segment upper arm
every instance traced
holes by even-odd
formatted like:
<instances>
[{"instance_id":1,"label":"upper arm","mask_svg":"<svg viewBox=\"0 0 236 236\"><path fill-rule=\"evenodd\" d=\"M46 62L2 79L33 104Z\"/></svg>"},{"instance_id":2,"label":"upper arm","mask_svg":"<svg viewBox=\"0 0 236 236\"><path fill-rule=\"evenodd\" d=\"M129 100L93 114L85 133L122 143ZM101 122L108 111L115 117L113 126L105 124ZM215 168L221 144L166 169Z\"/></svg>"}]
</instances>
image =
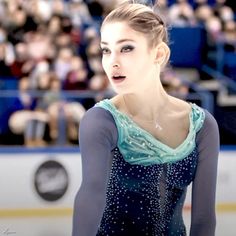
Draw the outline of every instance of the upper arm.
<instances>
[{"instance_id":1,"label":"upper arm","mask_svg":"<svg viewBox=\"0 0 236 236\"><path fill-rule=\"evenodd\" d=\"M216 191L217 169L219 150L219 133L218 126L215 119L211 114L206 111L206 117L202 128L197 135L197 145L199 154L197 167L192 187L192 198L191 231L190 235L202 235L207 236L214 235L215 227L215 197Z\"/></svg>"},{"instance_id":2,"label":"upper arm","mask_svg":"<svg viewBox=\"0 0 236 236\"><path fill-rule=\"evenodd\" d=\"M101 219L105 204L105 200L106 188L109 175L112 158L111 157L111 150L115 147L117 134L115 125L111 116L108 112L101 108L93 108L91 111L87 112L81 121L79 131L80 150L82 161L82 184L76 196L74 205L73 228L72 236L95 235L96 232Z\"/></svg>"},{"instance_id":3,"label":"upper arm","mask_svg":"<svg viewBox=\"0 0 236 236\"><path fill-rule=\"evenodd\" d=\"M92 108L94 109L86 113L82 120L80 124L79 133L80 150L82 159L82 176L83 182L87 184L93 181L97 182L98 181L107 174L108 169L106 169L110 166L111 158L111 150L115 147L116 143L116 128L112 117L108 112L101 108Z\"/></svg>"}]
</instances>

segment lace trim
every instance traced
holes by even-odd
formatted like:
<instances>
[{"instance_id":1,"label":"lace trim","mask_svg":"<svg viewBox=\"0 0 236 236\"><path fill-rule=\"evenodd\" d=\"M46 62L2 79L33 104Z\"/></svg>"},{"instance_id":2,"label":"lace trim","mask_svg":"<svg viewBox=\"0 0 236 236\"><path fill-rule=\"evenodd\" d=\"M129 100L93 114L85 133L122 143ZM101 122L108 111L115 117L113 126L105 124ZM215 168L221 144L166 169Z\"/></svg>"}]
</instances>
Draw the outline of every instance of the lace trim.
<instances>
[{"instance_id":1,"label":"lace trim","mask_svg":"<svg viewBox=\"0 0 236 236\"><path fill-rule=\"evenodd\" d=\"M192 108L189 114L190 123L189 132L185 140L176 148L172 148L158 140L145 130L140 127L130 118L125 114L119 111L112 103L109 99L105 99L94 105L100 107L101 107L109 111L112 115L115 121L118 131L118 147L125 160L131 164L135 164L147 166L155 164L172 163L183 159L189 155L194 149L196 145L195 138L196 138L196 134L201 128L204 122L205 118L205 113L202 108L193 103L190 103Z\"/></svg>"}]
</instances>

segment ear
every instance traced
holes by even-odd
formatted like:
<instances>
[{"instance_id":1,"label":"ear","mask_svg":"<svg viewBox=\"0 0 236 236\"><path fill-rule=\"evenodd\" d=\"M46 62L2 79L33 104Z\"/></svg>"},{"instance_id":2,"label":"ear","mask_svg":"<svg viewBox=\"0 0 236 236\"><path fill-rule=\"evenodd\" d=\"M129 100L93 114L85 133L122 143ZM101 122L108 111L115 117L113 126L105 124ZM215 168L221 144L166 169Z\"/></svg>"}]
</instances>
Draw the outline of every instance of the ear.
<instances>
[{"instance_id":1,"label":"ear","mask_svg":"<svg viewBox=\"0 0 236 236\"><path fill-rule=\"evenodd\" d=\"M158 44L156 48L155 61L157 63L162 67L165 66L169 58L170 54L170 50L166 43L162 42Z\"/></svg>"}]
</instances>

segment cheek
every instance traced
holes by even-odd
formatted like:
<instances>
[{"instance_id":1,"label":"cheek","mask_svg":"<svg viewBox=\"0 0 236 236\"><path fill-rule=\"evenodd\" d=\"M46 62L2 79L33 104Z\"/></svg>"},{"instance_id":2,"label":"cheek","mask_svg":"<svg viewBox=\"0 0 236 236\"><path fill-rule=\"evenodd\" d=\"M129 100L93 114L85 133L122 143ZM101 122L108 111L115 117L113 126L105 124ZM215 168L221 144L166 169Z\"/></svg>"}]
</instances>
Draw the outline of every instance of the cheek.
<instances>
[{"instance_id":1,"label":"cheek","mask_svg":"<svg viewBox=\"0 0 236 236\"><path fill-rule=\"evenodd\" d=\"M103 58L102 61L102 67L108 78L108 76L107 65L105 60Z\"/></svg>"},{"instance_id":2,"label":"cheek","mask_svg":"<svg viewBox=\"0 0 236 236\"><path fill-rule=\"evenodd\" d=\"M107 62L103 57L102 59L102 66L106 74L107 74L108 70L107 72Z\"/></svg>"},{"instance_id":3,"label":"cheek","mask_svg":"<svg viewBox=\"0 0 236 236\"><path fill-rule=\"evenodd\" d=\"M102 58L102 66L105 73L106 74L109 81L110 82L112 82L109 75L109 71L108 67L109 69L108 63L106 59Z\"/></svg>"},{"instance_id":4,"label":"cheek","mask_svg":"<svg viewBox=\"0 0 236 236\"><path fill-rule=\"evenodd\" d=\"M145 60L136 59L136 60L134 59L131 63L130 68L132 68L132 70L135 75L139 75L140 76L146 73L148 69L148 65Z\"/></svg>"}]
</instances>

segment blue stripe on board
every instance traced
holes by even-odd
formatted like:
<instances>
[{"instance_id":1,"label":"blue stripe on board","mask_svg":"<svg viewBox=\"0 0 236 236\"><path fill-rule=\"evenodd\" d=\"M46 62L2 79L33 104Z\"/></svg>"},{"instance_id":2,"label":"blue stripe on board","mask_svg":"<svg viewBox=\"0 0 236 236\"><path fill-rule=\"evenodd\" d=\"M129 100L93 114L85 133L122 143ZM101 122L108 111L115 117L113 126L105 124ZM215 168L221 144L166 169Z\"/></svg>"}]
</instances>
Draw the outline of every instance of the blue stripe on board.
<instances>
[{"instance_id":1,"label":"blue stripe on board","mask_svg":"<svg viewBox=\"0 0 236 236\"><path fill-rule=\"evenodd\" d=\"M236 145L221 145L220 150L223 151L236 151Z\"/></svg>"},{"instance_id":2,"label":"blue stripe on board","mask_svg":"<svg viewBox=\"0 0 236 236\"><path fill-rule=\"evenodd\" d=\"M14 153L79 153L80 151L79 147L51 147L33 148L22 147L24 146L20 147L0 147L0 154L4 154L5 153L9 154Z\"/></svg>"},{"instance_id":3,"label":"blue stripe on board","mask_svg":"<svg viewBox=\"0 0 236 236\"><path fill-rule=\"evenodd\" d=\"M79 153L80 151L79 147L60 147L56 146L52 147L34 148L29 148L21 146L16 146L12 147L0 147L0 154L4 154L5 153L9 154L14 153ZM221 151L236 151L236 145L221 145L220 150Z\"/></svg>"}]
</instances>

